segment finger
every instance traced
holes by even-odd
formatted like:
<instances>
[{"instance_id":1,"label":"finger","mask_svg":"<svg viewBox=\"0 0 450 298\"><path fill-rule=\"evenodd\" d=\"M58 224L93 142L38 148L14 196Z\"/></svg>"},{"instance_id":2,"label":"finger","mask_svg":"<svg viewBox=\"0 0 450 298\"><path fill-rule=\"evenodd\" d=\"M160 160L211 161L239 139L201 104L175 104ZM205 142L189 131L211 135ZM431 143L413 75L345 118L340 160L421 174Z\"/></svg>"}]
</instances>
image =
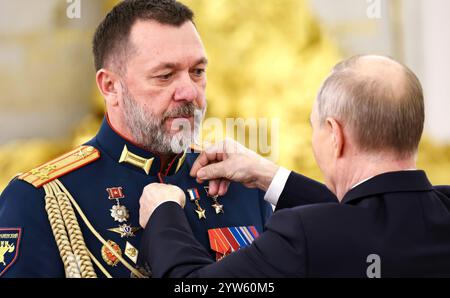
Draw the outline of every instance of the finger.
<instances>
[{"instance_id":1,"label":"finger","mask_svg":"<svg viewBox=\"0 0 450 298\"><path fill-rule=\"evenodd\" d=\"M210 196L214 196L218 194L219 190L220 180L216 180L210 180L209 183L208 195Z\"/></svg>"},{"instance_id":2,"label":"finger","mask_svg":"<svg viewBox=\"0 0 450 298\"><path fill-rule=\"evenodd\" d=\"M198 170L213 162L219 161L222 160L223 156L221 152L219 144L217 144L209 147L201 153L194 163L189 174L193 177L197 176L197 174Z\"/></svg>"},{"instance_id":3,"label":"finger","mask_svg":"<svg viewBox=\"0 0 450 298\"><path fill-rule=\"evenodd\" d=\"M202 168L208 164L209 162L208 157L205 152L202 152L197 158L194 163L191 169L190 174L193 177L197 176L197 174L198 170Z\"/></svg>"},{"instance_id":4,"label":"finger","mask_svg":"<svg viewBox=\"0 0 450 298\"><path fill-rule=\"evenodd\" d=\"M227 193L230 183L230 181L225 179L222 179L220 182L218 194L219 196L223 196Z\"/></svg>"},{"instance_id":5,"label":"finger","mask_svg":"<svg viewBox=\"0 0 450 298\"><path fill-rule=\"evenodd\" d=\"M197 174L198 179L205 181L206 180L218 179L223 178L227 178L228 164L226 161L222 161L224 162L219 162L205 166L198 171Z\"/></svg>"}]
</instances>

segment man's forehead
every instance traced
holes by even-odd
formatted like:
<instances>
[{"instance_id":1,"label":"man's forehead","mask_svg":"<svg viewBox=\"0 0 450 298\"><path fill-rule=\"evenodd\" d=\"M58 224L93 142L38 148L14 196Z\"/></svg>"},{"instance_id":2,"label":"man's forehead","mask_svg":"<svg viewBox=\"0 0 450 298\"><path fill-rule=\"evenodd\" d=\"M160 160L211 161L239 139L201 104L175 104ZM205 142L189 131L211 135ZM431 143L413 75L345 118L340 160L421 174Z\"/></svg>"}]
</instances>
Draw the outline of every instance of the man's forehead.
<instances>
[{"instance_id":1,"label":"man's forehead","mask_svg":"<svg viewBox=\"0 0 450 298\"><path fill-rule=\"evenodd\" d=\"M155 21L137 21L132 28L130 36L130 41L136 53L135 52L134 58L138 59L137 63L142 63L152 68L161 64L191 64L196 63L200 60L206 60L206 54L200 37L193 23L189 21L179 26L161 24Z\"/></svg>"},{"instance_id":2,"label":"man's forehead","mask_svg":"<svg viewBox=\"0 0 450 298\"><path fill-rule=\"evenodd\" d=\"M194 47L203 50L203 45L200 37L193 23L189 21L179 26L162 24L155 21L146 21L138 20L133 26L130 33L130 40L135 47L149 51L157 51L166 50L171 47L175 49L182 47Z\"/></svg>"}]
</instances>

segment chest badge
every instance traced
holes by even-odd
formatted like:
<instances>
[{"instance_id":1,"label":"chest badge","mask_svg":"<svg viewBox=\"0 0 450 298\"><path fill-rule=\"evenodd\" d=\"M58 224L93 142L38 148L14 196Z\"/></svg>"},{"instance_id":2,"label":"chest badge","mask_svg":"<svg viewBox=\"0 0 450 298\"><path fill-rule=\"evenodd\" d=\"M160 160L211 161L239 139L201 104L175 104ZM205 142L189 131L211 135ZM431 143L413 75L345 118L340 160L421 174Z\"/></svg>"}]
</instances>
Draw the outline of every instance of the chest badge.
<instances>
[{"instance_id":1,"label":"chest badge","mask_svg":"<svg viewBox=\"0 0 450 298\"><path fill-rule=\"evenodd\" d=\"M121 238L126 237L134 237L136 232L142 228L138 227L131 227L130 225L126 224L121 224L123 225L118 225L120 226L116 228L112 228L108 229L109 231L114 232L120 234Z\"/></svg>"},{"instance_id":2,"label":"chest badge","mask_svg":"<svg viewBox=\"0 0 450 298\"><path fill-rule=\"evenodd\" d=\"M106 190L109 196L108 199L112 200L116 200L120 199L125 198L125 196L123 192L123 187L113 187L111 188L107 188Z\"/></svg>"},{"instance_id":3,"label":"chest badge","mask_svg":"<svg viewBox=\"0 0 450 298\"><path fill-rule=\"evenodd\" d=\"M110 200L114 200L116 201L116 205L115 205L110 209L111 215L115 221L122 223L123 222L127 221L129 217L129 213L128 209L124 206L120 204L120 200L124 198L125 198L122 187L113 187L111 188L107 188L106 190L108 194L108 199Z\"/></svg>"},{"instance_id":4,"label":"chest badge","mask_svg":"<svg viewBox=\"0 0 450 298\"><path fill-rule=\"evenodd\" d=\"M19 246L21 238L22 228L0 228L0 277L13 265L17 258L19 253Z\"/></svg>"},{"instance_id":5,"label":"chest badge","mask_svg":"<svg viewBox=\"0 0 450 298\"><path fill-rule=\"evenodd\" d=\"M126 207L121 205L118 202L118 204L113 206L111 210L110 208L111 214L111 215L115 221L122 223L123 222L127 221L129 217L129 213Z\"/></svg>"},{"instance_id":6,"label":"chest badge","mask_svg":"<svg viewBox=\"0 0 450 298\"><path fill-rule=\"evenodd\" d=\"M126 256L136 264L137 262L138 255L138 251L132 244L127 241L126 243L125 254Z\"/></svg>"},{"instance_id":7,"label":"chest badge","mask_svg":"<svg viewBox=\"0 0 450 298\"><path fill-rule=\"evenodd\" d=\"M107 245L103 245L101 249L101 252L103 260L110 266L115 266L118 264L119 260L106 246ZM107 240L108 243L114 250L118 255L122 256L122 251L117 243L116 243L111 240Z\"/></svg>"}]
</instances>

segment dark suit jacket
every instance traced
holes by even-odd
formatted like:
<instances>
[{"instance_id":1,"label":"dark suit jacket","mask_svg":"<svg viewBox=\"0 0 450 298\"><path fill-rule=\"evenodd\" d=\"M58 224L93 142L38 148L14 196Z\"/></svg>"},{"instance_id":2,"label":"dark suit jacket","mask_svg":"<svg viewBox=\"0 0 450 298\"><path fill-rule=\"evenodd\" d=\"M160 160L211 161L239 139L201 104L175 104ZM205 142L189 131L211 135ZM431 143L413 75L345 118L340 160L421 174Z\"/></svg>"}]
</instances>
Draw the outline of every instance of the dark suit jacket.
<instances>
[{"instance_id":1,"label":"dark suit jacket","mask_svg":"<svg viewBox=\"0 0 450 298\"><path fill-rule=\"evenodd\" d=\"M295 173L291 173L278 205L278 210L267 223L265 232L250 246L228 256L216 263L211 262L208 254L193 236L183 211L176 203L163 203L152 215L145 231L140 252L152 268L154 277L366 277L374 262L371 256L376 255L379 259L379 271L382 277L450 277L450 198L443 193L449 193L450 187L433 187L422 170L387 173L377 176L350 190L341 203L322 185ZM331 203L315 203L319 201Z\"/></svg>"}]
</instances>

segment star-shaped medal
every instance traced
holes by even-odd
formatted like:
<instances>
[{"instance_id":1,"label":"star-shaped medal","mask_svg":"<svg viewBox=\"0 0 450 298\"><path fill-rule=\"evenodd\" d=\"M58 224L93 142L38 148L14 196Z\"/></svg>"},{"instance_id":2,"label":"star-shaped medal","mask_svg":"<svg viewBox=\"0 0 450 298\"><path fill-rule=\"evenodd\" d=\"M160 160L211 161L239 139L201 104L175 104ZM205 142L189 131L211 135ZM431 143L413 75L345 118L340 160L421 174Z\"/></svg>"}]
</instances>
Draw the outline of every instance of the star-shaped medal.
<instances>
[{"instance_id":1,"label":"star-shaped medal","mask_svg":"<svg viewBox=\"0 0 450 298\"><path fill-rule=\"evenodd\" d=\"M216 214L224 213L223 206L224 205L221 205L217 202L214 203L216 204L211 205L215 210Z\"/></svg>"},{"instance_id":2,"label":"star-shaped medal","mask_svg":"<svg viewBox=\"0 0 450 298\"><path fill-rule=\"evenodd\" d=\"M199 219L203 219L202 218L206 219L205 210L200 208L199 210L195 210L198 215Z\"/></svg>"}]
</instances>

